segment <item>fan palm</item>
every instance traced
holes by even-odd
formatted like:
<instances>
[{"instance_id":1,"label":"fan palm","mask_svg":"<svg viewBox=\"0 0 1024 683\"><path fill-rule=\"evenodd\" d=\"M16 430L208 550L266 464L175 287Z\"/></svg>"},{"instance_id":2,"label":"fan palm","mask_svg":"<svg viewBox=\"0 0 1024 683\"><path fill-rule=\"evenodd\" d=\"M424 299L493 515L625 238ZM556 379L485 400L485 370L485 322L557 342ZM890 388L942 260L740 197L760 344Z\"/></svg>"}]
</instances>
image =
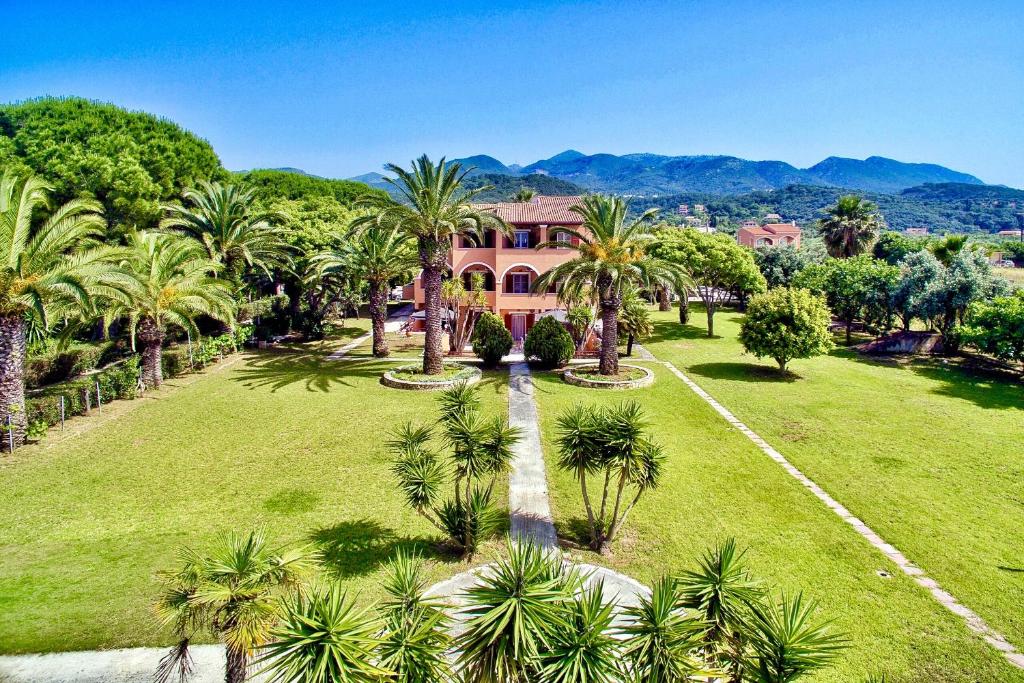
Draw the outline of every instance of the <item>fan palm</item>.
<instances>
[{"instance_id":1,"label":"fan palm","mask_svg":"<svg viewBox=\"0 0 1024 683\"><path fill-rule=\"evenodd\" d=\"M26 350L26 325L29 318L38 329L48 329L51 319L89 310L97 278L110 267L110 250L105 248L88 248L94 239L100 238L105 224L99 202L85 199L75 199L53 210L41 222L33 219L48 207L50 186L36 176L20 177L7 170L0 179L0 412L0 419L10 418L10 438L17 447L24 442L26 425L24 381L24 365Z\"/></svg>"},{"instance_id":2,"label":"fan palm","mask_svg":"<svg viewBox=\"0 0 1024 683\"><path fill-rule=\"evenodd\" d=\"M117 270L106 273L100 280L112 290L106 318L128 317L133 333L142 346L142 381L149 388L159 387L162 382L161 356L162 344L168 327L173 325L199 336L194 320L202 314L226 323L233 321L233 301L230 285L211 276L216 267L196 241L183 236L164 233L137 232L130 235L125 257Z\"/></svg>"},{"instance_id":3,"label":"fan palm","mask_svg":"<svg viewBox=\"0 0 1024 683\"><path fill-rule=\"evenodd\" d=\"M829 255L838 258L847 258L868 252L876 240L884 222L877 211L877 206L873 203L855 195L841 196L834 207L827 209L828 217L819 220L818 224L821 235Z\"/></svg>"},{"instance_id":4,"label":"fan palm","mask_svg":"<svg viewBox=\"0 0 1024 683\"><path fill-rule=\"evenodd\" d=\"M250 656L255 649L270 641L272 629L280 617L279 596L288 589L296 586L311 568L309 553L303 548L277 551L268 547L265 531L260 528L245 534L230 534L209 556L187 548L179 552L179 569L159 574L164 586L156 604L157 613L165 624L173 627L180 641L161 662L156 677L158 683L165 683L177 675L183 682L192 670L188 649L190 641L202 630L207 630L226 645L226 683L241 683L246 680Z\"/></svg>"},{"instance_id":5,"label":"fan palm","mask_svg":"<svg viewBox=\"0 0 1024 683\"><path fill-rule=\"evenodd\" d=\"M527 187L521 187L513 196L513 201L520 203L528 203L536 196L536 192L534 189Z\"/></svg>"},{"instance_id":6,"label":"fan palm","mask_svg":"<svg viewBox=\"0 0 1024 683\"><path fill-rule=\"evenodd\" d=\"M618 318L621 307L623 290L627 283L639 283L647 285L670 284L679 280L681 273L678 267L648 255L645 250L652 238L647 229L647 220L657 212L652 208L633 221L627 221L628 200L593 194L569 209L583 219L582 229L559 228L576 238L573 248L579 253L576 257L545 272L534 281L533 292L544 292L553 284L561 297L564 290L571 292L593 287L598 298L602 321L600 365L600 373L606 375L618 374ZM538 249L554 246L565 246L564 242L546 242L538 245Z\"/></svg>"},{"instance_id":7,"label":"fan palm","mask_svg":"<svg viewBox=\"0 0 1024 683\"><path fill-rule=\"evenodd\" d=\"M968 236L963 234L959 235L949 235L930 246L930 251L942 265L948 268L952 263L958 254L967 246Z\"/></svg>"},{"instance_id":8,"label":"fan palm","mask_svg":"<svg viewBox=\"0 0 1024 683\"><path fill-rule=\"evenodd\" d=\"M369 307L372 327L374 357L386 357L389 353L385 329L388 295L391 282L413 270L418 262L409 237L395 229L373 225L352 235L352 239L345 242L340 251L318 255L314 260L320 267L321 274L347 270L357 277L367 281L369 288Z\"/></svg>"},{"instance_id":9,"label":"fan palm","mask_svg":"<svg viewBox=\"0 0 1024 683\"><path fill-rule=\"evenodd\" d=\"M356 227L375 225L394 229L416 242L425 296L424 302L426 323L423 369L425 374L440 374L443 370L443 351L441 343L441 286L453 240L463 234L482 243L484 230L491 228L510 235L510 228L497 216L474 207L470 201L477 195L492 188L488 185L468 190L464 184L465 177L472 169L463 169L459 163L447 163L443 157L436 166L425 154L414 162L410 171L389 163L386 168L397 177L389 180L400 200L374 195L360 201L372 210L372 214L354 221Z\"/></svg>"},{"instance_id":10,"label":"fan palm","mask_svg":"<svg viewBox=\"0 0 1024 683\"><path fill-rule=\"evenodd\" d=\"M272 222L279 215L257 209L255 190L241 185L223 185L217 182L202 181L198 187L185 190L183 197L190 206L166 205L164 209L167 215L160 223L161 229L184 233L200 241L206 250L209 258L222 265L222 275L238 287L246 267L260 269L267 272L273 267L287 262L287 246L282 234L282 228L273 226Z\"/></svg>"}]
</instances>

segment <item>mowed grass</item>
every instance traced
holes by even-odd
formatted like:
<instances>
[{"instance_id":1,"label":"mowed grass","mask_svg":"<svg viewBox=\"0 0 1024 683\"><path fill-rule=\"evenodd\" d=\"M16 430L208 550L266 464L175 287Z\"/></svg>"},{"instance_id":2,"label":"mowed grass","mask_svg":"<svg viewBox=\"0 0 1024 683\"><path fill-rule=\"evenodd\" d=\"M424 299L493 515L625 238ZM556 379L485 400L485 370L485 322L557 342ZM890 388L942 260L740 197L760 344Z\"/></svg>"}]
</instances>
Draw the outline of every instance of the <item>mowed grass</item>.
<instances>
[{"instance_id":1,"label":"mowed grass","mask_svg":"<svg viewBox=\"0 0 1024 683\"><path fill-rule=\"evenodd\" d=\"M836 666L813 677L812 681L859 682L869 673L885 673L889 681L918 683L1024 681L1024 673L1014 668L877 551L662 366L648 362L658 378L650 388L625 391L594 390L568 386L554 373L535 373L537 400L542 426L553 510L560 534L574 535L585 517L578 485L572 476L553 467L557 456L552 443L557 415L572 403L613 403L625 400L640 401L651 420L651 431L664 446L667 457L661 486L640 501L609 558L580 551L573 553L588 561L607 564L648 584L658 577L695 566L697 557L716 542L731 536L747 547L750 567L771 584L791 592L801 590L820 602L820 618L834 619L834 628L848 635L851 644ZM886 571L891 578L880 577L878 570Z\"/></svg>"},{"instance_id":2,"label":"mowed grass","mask_svg":"<svg viewBox=\"0 0 1024 683\"><path fill-rule=\"evenodd\" d=\"M1004 277L1019 286L1024 286L1024 268L993 268L995 273Z\"/></svg>"},{"instance_id":3,"label":"mowed grass","mask_svg":"<svg viewBox=\"0 0 1024 683\"><path fill-rule=\"evenodd\" d=\"M179 545L210 548L223 533L265 523L274 543L311 544L323 551L326 571L360 593L363 604L380 596L381 566L400 548L416 547L432 558L431 573L438 579L466 568L464 564L436 555L434 528L403 506L388 469L390 458L383 443L389 430L407 420L433 422L436 394L388 389L377 383L382 372L393 364L370 361L326 361L325 355L360 332L357 326L347 328L341 340L249 354L231 366L212 369L206 377L172 380L166 388L137 401L112 404L103 416L76 421L69 429L88 429L79 435L22 450L0 461L0 652L9 653L168 644L173 637L159 626L151 608L158 586L155 572L173 566ZM487 415L507 411L506 375L487 374L480 387ZM118 409L124 414L89 430L89 419L112 419Z\"/></svg>"},{"instance_id":4,"label":"mowed grass","mask_svg":"<svg viewBox=\"0 0 1024 683\"><path fill-rule=\"evenodd\" d=\"M745 354L736 337L742 315L728 310L716 316L715 332L722 338L707 339L702 311L694 311L693 326L682 327L667 314L659 314L655 337L647 346L659 359L673 362L845 506L1014 643L1024 649L1024 398L1024 386L1016 376L975 370L952 359L868 358L843 348L829 355L790 363L793 376L779 376L773 363Z\"/></svg>"}]
</instances>

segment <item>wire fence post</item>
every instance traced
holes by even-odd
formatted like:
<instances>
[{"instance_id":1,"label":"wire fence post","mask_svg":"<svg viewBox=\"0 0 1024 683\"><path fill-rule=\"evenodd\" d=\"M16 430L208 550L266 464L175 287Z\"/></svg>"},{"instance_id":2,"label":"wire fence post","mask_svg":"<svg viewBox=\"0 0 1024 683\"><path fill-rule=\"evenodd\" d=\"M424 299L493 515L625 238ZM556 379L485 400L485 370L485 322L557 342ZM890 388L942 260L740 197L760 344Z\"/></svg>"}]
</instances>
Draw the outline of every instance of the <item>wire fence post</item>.
<instances>
[{"instance_id":1,"label":"wire fence post","mask_svg":"<svg viewBox=\"0 0 1024 683\"><path fill-rule=\"evenodd\" d=\"M65 399L64 395L60 395L60 412L61 430L63 433L65 426Z\"/></svg>"},{"instance_id":2,"label":"wire fence post","mask_svg":"<svg viewBox=\"0 0 1024 683\"><path fill-rule=\"evenodd\" d=\"M90 393L87 388L83 388L83 391L85 399L86 409L86 413L90 412L91 408L91 398Z\"/></svg>"},{"instance_id":3,"label":"wire fence post","mask_svg":"<svg viewBox=\"0 0 1024 683\"><path fill-rule=\"evenodd\" d=\"M190 371L194 371L194 366L192 345L190 331L186 330L188 343L188 351L189 357Z\"/></svg>"},{"instance_id":4,"label":"wire fence post","mask_svg":"<svg viewBox=\"0 0 1024 683\"><path fill-rule=\"evenodd\" d=\"M99 381L96 381L95 386L96 390L97 402L97 408L100 413L102 413L102 401Z\"/></svg>"},{"instance_id":5,"label":"wire fence post","mask_svg":"<svg viewBox=\"0 0 1024 683\"><path fill-rule=\"evenodd\" d=\"M6 418L6 422L8 435L9 446L9 450L13 455L14 447L14 442L12 422L12 418L10 413L8 413Z\"/></svg>"}]
</instances>

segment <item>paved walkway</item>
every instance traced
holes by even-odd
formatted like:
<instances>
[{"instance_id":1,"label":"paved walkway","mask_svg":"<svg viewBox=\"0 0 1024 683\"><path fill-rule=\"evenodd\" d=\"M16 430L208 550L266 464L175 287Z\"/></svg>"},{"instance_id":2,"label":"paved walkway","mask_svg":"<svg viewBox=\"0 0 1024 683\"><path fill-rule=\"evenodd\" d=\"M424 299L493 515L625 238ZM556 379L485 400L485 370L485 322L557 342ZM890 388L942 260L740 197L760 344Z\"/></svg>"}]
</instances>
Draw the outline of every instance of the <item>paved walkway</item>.
<instances>
[{"instance_id":1,"label":"paved walkway","mask_svg":"<svg viewBox=\"0 0 1024 683\"><path fill-rule=\"evenodd\" d=\"M763 452L782 467L873 546L887 556L906 574L929 591L936 601L953 613L963 619L969 629L980 636L989 644L1004 654L1007 660L1016 667L1024 669L1024 656L1001 634L993 629L977 614L957 601L955 597L944 589L933 579L925 575L924 571L912 563L896 548L887 542L792 464L781 454L669 361L662 364L682 381L726 420L745 435Z\"/></svg>"},{"instance_id":2,"label":"paved walkway","mask_svg":"<svg viewBox=\"0 0 1024 683\"><path fill-rule=\"evenodd\" d=\"M509 500L513 538L523 537L532 539L546 549L557 549L557 540L549 503L545 467L541 444L537 411L533 396L534 389L529 367L525 362L510 365L509 404L509 424L522 430L524 436L515 446L511 472L509 480Z\"/></svg>"},{"instance_id":3,"label":"paved walkway","mask_svg":"<svg viewBox=\"0 0 1024 683\"><path fill-rule=\"evenodd\" d=\"M390 332L397 332L407 320L413 311L413 306L409 304L395 311L385 322L385 333ZM372 330L360 336L354 340L344 345L329 355L327 360L340 360L345 358L348 353L362 345L368 340L372 338Z\"/></svg>"}]
</instances>

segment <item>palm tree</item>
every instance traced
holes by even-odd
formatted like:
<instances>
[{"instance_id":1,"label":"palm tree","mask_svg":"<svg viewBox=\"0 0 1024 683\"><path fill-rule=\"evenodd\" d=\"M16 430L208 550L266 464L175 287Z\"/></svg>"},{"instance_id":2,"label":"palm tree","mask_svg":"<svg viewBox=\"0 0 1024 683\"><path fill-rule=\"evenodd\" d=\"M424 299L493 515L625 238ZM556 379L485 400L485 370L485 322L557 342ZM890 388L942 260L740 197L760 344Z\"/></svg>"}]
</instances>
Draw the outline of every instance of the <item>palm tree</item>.
<instances>
[{"instance_id":1,"label":"palm tree","mask_svg":"<svg viewBox=\"0 0 1024 683\"><path fill-rule=\"evenodd\" d=\"M165 683L177 674L183 682L191 671L189 643L200 631L207 630L226 645L226 683L241 683L246 680L250 654L270 640L273 626L281 619L278 597L288 589L296 587L310 569L310 555L304 548L276 551L268 548L265 530L258 528L244 535L230 534L209 556L187 548L180 549L178 569L159 574L164 586L155 606L158 614L165 624L173 627L181 641L161 660L156 679L160 683Z\"/></svg>"},{"instance_id":2,"label":"palm tree","mask_svg":"<svg viewBox=\"0 0 1024 683\"><path fill-rule=\"evenodd\" d=\"M814 623L812 619L816 604L804 601L799 593L794 596L783 595L780 602L755 603L751 607L751 617L747 625L752 652L744 666L744 679L753 683L789 683L806 677L811 673L831 663L848 645L848 641L840 635L830 631L827 623Z\"/></svg>"},{"instance_id":3,"label":"palm tree","mask_svg":"<svg viewBox=\"0 0 1024 683\"><path fill-rule=\"evenodd\" d=\"M877 211L877 206L873 203L855 195L841 196L834 207L827 209L828 217L818 221L819 229L829 255L838 258L849 258L869 251L876 240L884 223Z\"/></svg>"},{"instance_id":4,"label":"palm tree","mask_svg":"<svg viewBox=\"0 0 1024 683\"><path fill-rule=\"evenodd\" d=\"M10 440L18 447L24 442L26 426L24 378L27 322L30 318L37 329L47 329L51 320L89 310L96 280L109 266L110 250L100 247L89 249L94 239L101 238L105 227L100 204L92 200L75 199L52 211L41 222L33 219L48 207L48 193L53 189L37 176L21 177L7 170L0 179L0 412L0 420L10 420Z\"/></svg>"},{"instance_id":5,"label":"palm tree","mask_svg":"<svg viewBox=\"0 0 1024 683\"><path fill-rule=\"evenodd\" d=\"M639 605L624 610L628 621L621 631L626 638L623 655L624 669L631 677L627 680L655 683L690 680L692 676L706 673L699 657L702 637L706 626L700 619L689 616L679 605L679 597L673 580L664 576L654 586L651 596L640 596Z\"/></svg>"},{"instance_id":6,"label":"palm tree","mask_svg":"<svg viewBox=\"0 0 1024 683\"><path fill-rule=\"evenodd\" d=\"M952 263L958 254L967 246L968 236L961 234L959 235L949 235L930 245L929 249L939 262L944 266L948 268Z\"/></svg>"},{"instance_id":7,"label":"palm tree","mask_svg":"<svg viewBox=\"0 0 1024 683\"><path fill-rule=\"evenodd\" d=\"M166 205L164 209L168 215L160 222L160 229L184 233L200 241L205 248L210 259L222 265L222 274L237 287L246 267L260 269L267 272L273 267L287 262L287 245L282 236L282 227L271 225L279 214L257 210L255 190L241 185L225 185L203 181L198 187L185 190L182 197L192 206Z\"/></svg>"},{"instance_id":8,"label":"palm tree","mask_svg":"<svg viewBox=\"0 0 1024 683\"><path fill-rule=\"evenodd\" d=\"M425 155L413 162L411 171L389 163L386 168L398 177L387 180L395 189L401 201L385 196L369 196L360 201L373 210L373 214L356 220L355 227L375 224L392 228L416 241L425 295L426 329L423 368L425 375L442 373L444 355L441 343L441 287L453 239L463 235L482 242L484 229L491 228L510 235L511 229L496 215L479 210L470 203L474 196L493 188L489 185L467 190L463 180L472 169L463 170L459 163L448 164L443 157L436 165Z\"/></svg>"},{"instance_id":9,"label":"palm tree","mask_svg":"<svg viewBox=\"0 0 1024 683\"><path fill-rule=\"evenodd\" d=\"M513 201L520 203L529 203L536 195L536 191L528 187L522 187L513 195Z\"/></svg>"},{"instance_id":10,"label":"palm tree","mask_svg":"<svg viewBox=\"0 0 1024 683\"><path fill-rule=\"evenodd\" d=\"M631 356L635 339L649 337L654 331L646 301L641 297L639 289L634 285L630 284L623 292L620 317L619 322L620 332L627 335L626 356Z\"/></svg>"},{"instance_id":11,"label":"palm tree","mask_svg":"<svg viewBox=\"0 0 1024 683\"><path fill-rule=\"evenodd\" d=\"M570 209L584 220L582 229L559 228L575 237L578 243L572 247L578 251L578 256L545 272L534 281L533 292L545 292L553 283L559 292L566 290L575 291L592 285L598 297L602 323L600 374L613 375L618 373L618 317L622 301L622 292L627 283L641 283L647 285L665 285L678 281L681 275L678 267L646 254L646 248L653 237L646 231L647 219L657 213L655 209L649 210L633 221L627 222L628 201L615 197L592 194ZM552 246L566 246L563 242L546 242L538 245L537 250Z\"/></svg>"},{"instance_id":12,"label":"palm tree","mask_svg":"<svg viewBox=\"0 0 1024 683\"><path fill-rule=\"evenodd\" d=\"M389 355L385 326L388 296L391 282L414 269L418 261L409 237L395 229L372 225L353 234L351 240L345 242L341 251L324 253L313 258L319 266L321 275L346 270L369 284L369 305L373 338L373 356L382 358Z\"/></svg>"},{"instance_id":13,"label":"palm tree","mask_svg":"<svg viewBox=\"0 0 1024 683\"><path fill-rule=\"evenodd\" d=\"M127 316L133 333L142 346L142 381L149 388L159 387L162 381L161 356L162 345L168 327L173 325L199 336L194 321L201 314L229 324L234 318L232 292L228 284L211 276L218 266L207 257L202 248L194 239L171 234L139 232L130 235L126 256L117 270L105 274L100 281L109 286L110 305L105 316L109 320Z\"/></svg>"}]
</instances>

